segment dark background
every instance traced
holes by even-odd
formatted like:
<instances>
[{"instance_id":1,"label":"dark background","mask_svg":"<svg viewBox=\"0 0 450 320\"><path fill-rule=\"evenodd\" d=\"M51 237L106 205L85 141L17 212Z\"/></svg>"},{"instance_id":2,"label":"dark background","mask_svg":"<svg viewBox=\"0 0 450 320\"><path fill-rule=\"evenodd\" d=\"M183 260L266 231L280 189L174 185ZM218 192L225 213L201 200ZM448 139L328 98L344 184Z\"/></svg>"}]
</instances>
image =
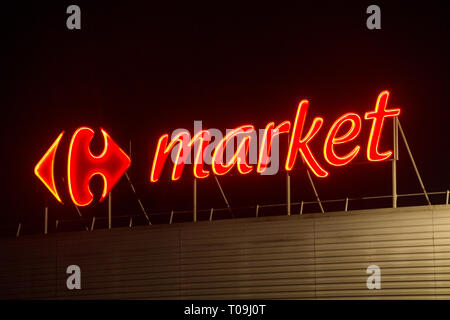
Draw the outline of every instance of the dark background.
<instances>
[{"instance_id":1,"label":"dark background","mask_svg":"<svg viewBox=\"0 0 450 320\"><path fill-rule=\"evenodd\" d=\"M149 171L158 137L179 128L193 129L193 120L202 120L204 128L231 129L248 122L261 129L270 121L294 120L297 103L304 98L311 100L306 125L316 116L325 117L325 123L312 147L319 161L331 175L325 179L314 179L321 199L332 199L391 194L391 162L370 163L364 158L371 121L363 120L363 132L357 141L363 148L351 165L341 168L330 167L324 160L321 151L324 136L335 118L350 110L362 115L373 108L378 94L386 89L391 91L389 106L402 108L401 123L428 191L443 191L449 188L449 91L450 51L449 4L443 1L416 4L409 2L319 2L284 5L272 3L231 4L227 2L151 4L124 2L120 4L63 1L55 5L49 2L9 5L2 9L3 58L2 153L2 234L14 234L18 222L23 222L23 232L42 231L44 206L48 204L52 226L55 219L76 220L78 215L69 198L63 180L69 138L75 129L84 125L97 129L104 128L125 151L132 140L132 164L129 174L153 222L167 223L168 217L157 212L192 209L192 166L186 166L182 179L172 183L167 172L157 184L149 184ZM281 203L285 201L285 174L282 169L277 176L250 175L242 178L235 169L232 174L219 178L233 208L266 203ZM63 129L66 133L57 153L55 178L65 206L60 205L33 174L34 166ZM113 191L113 216L141 213L127 181L123 177ZM404 147L400 141L400 160L398 164L398 193L421 192L420 187ZM200 209L225 207L213 178L198 181L198 205ZM291 179L293 201L314 199L302 162L298 160ZM81 30L67 30L66 7L75 3L81 7ZM368 30L366 9L372 3L381 7L381 30ZM107 217L107 207L105 202L80 209L84 217ZM381 150L392 148L391 121L386 121ZM374 202L355 202L350 208L390 206L391 199ZM424 196L413 200L399 199L399 205L425 204ZM101 186L100 179L93 178L92 187L98 199ZM95 135L93 151L103 149L101 136ZM235 209L236 216L254 215L253 211ZM191 214L179 214L174 221L190 220ZM445 196L434 196L433 203L443 203ZM317 212L318 206L310 205L305 211ZM342 210L342 202L338 208L329 205L325 210ZM286 210L280 207L277 212L281 215ZM78 221L73 228L81 229Z\"/></svg>"}]
</instances>

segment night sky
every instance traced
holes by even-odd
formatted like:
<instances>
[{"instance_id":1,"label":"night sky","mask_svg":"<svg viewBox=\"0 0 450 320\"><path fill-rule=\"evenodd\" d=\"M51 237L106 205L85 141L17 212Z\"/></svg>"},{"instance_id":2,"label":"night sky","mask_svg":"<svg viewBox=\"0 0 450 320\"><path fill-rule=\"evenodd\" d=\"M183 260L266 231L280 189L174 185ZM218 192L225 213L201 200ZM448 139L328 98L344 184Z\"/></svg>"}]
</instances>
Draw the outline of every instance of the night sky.
<instances>
[{"instance_id":1,"label":"night sky","mask_svg":"<svg viewBox=\"0 0 450 320\"><path fill-rule=\"evenodd\" d=\"M3 57L2 158L3 195L0 234L14 235L19 221L23 223L23 233L42 232L44 206L48 204L52 231L55 219L71 220L60 230L81 230L78 215L68 196L64 178L69 139L75 129L81 126L90 126L98 132L102 126L127 153L131 139L132 164L129 173L140 197L155 223L168 223L168 217L157 212L192 209L192 166L186 166L183 176L178 182L170 182L167 169L158 183L149 183L150 168L158 137L180 127L192 131L194 120L202 120L204 128L228 129L249 123L260 129L271 121L293 120L300 99L308 99L310 103L306 124L307 129L315 116L324 117L324 125L311 147L330 175L327 179L313 178L322 200L391 194L391 165L389 161L374 164L367 161L365 153L371 121L363 120L363 131L356 141L363 148L357 158L345 168L332 167L325 162L321 150L326 133L336 117L351 111L363 116L365 112L373 110L377 95L384 90L390 90L389 108L402 107L401 123L428 191L444 191L449 188L450 24L448 2L394 2L344 2L286 5L271 3L233 4L215 1L201 4L186 2L163 5L125 2L121 4L61 1L56 4L44 3L10 5L2 9ZM235 169L220 180L231 206L237 208L285 201L285 173L282 169L277 176L239 175ZM33 168L62 130L67 131L56 156L55 179L65 205L59 204L33 173ZM114 216L142 214L126 180L123 176L112 192ZM422 191L401 141L398 166L398 193ZM221 208L226 206L214 181L212 177L198 183L198 209ZM292 201L315 199L299 157L291 177ZM67 30L66 7L75 3L81 7L81 30ZM381 7L381 30L368 30L366 9L372 3ZM80 210L85 218L108 216L106 203L96 203ZM387 120L381 144L382 149L392 149L392 122ZM349 208L388 207L392 200L374 202L355 202ZM411 200L399 199L399 205L426 205L424 196ZM90 185L98 200L102 186L100 178L94 178ZM93 151L103 149L102 137L96 134L92 147ZM239 218L255 212L242 208L233 211ZM188 221L192 214L179 214L174 221ZM435 196L432 203L443 203L446 196ZM328 205L325 210L341 210L342 203L337 206ZM310 204L306 212L318 212L318 207ZM126 220L114 222L116 226L127 225ZM282 143L281 161L286 159ZM223 211L221 218L229 218L229 213ZM201 215L200 220L207 219L208 214Z\"/></svg>"}]
</instances>

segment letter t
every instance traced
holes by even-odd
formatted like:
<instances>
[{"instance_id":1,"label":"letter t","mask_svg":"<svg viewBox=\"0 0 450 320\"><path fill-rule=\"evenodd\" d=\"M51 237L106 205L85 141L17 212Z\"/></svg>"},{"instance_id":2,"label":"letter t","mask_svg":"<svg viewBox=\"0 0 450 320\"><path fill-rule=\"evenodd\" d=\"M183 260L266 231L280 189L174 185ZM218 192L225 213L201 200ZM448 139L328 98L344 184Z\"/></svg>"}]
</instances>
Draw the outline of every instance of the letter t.
<instances>
[{"instance_id":1,"label":"letter t","mask_svg":"<svg viewBox=\"0 0 450 320\"><path fill-rule=\"evenodd\" d=\"M368 142L367 157L369 161L382 161L388 159L392 155L392 151L388 151L381 153L378 152L378 148L380 140L385 118L398 116L400 113L400 109L386 109L389 95L389 91L384 91L379 94L374 111L365 113L365 120L373 119L372 126Z\"/></svg>"}]
</instances>

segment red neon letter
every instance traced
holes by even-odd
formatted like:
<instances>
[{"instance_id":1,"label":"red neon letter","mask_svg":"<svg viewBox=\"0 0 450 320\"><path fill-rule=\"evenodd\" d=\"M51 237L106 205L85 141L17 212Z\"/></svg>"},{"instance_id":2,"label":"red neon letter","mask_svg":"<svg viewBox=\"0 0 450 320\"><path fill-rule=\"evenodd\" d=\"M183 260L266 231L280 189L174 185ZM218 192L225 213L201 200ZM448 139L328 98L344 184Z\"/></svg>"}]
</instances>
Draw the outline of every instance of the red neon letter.
<instances>
[{"instance_id":1,"label":"red neon letter","mask_svg":"<svg viewBox=\"0 0 450 320\"><path fill-rule=\"evenodd\" d=\"M359 135L361 128L362 123L361 119L358 114L352 113L347 113L335 121L331 127L326 138L324 145L324 154L326 161L332 165L337 166L342 166L348 164L351 160L355 158L359 152L360 146L358 145L350 152L346 155L341 157L336 154L333 148L334 144L342 144L353 140ZM351 121L351 128L343 135L337 138L336 136L339 130L346 121Z\"/></svg>"},{"instance_id":2,"label":"red neon letter","mask_svg":"<svg viewBox=\"0 0 450 320\"><path fill-rule=\"evenodd\" d=\"M37 177L41 180L58 201L62 203L59 195L57 191L54 179L54 161L57 148L62 137L64 133L63 130L54 142L38 163L35 167L34 172Z\"/></svg>"},{"instance_id":3,"label":"red neon letter","mask_svg":"<svg viewBox=\"0 0 450 320\"><path fill-rule=\"evenodd\" d=\"M314 119L310 129L304 139L301 139L301 136L308 108L308 100L302 100L299 104L294 124L292 136L290 142L287 159L285 167L287 171L291 171L296 160L298 150L307 164L314 174L319 177L328 177L328 172L323 169L316 160L308 146L308 144L314 137L322 126L323 118L317 117Z\"/></svg>"},{"instance_id":4,"label":"red neon letter","mask_svg":"<svg viewBox=\"0 0 450 320\"><path fill-rule=\"evenodd\" d=\"M225 148L229 141L239 134L246 134L255 129L252 125L244 125L237 128L228 133L219 143L216 148L213 154L212 161L212 168L213 172L217 175L223 175L227 173L231 170L235 163L237 163L237 168L241 174L247 174L252 171L253 167L246 163L246 157L248 152L250 140L251 136L247 136L243 138L231 160L227 164L222 164L223 157Z\"/></svg>"},{"instance_id":5,"label":"red neon letter","mask_svg":"<svg viewBox=\"0 0 450 320\"><path fill-rule=\"evenodd\" d=\"M378 150L379 143L384 123L384 119L388 117L394 117L400 115L400 108L386 110L389 95L389 91L384 91L379 94L374 111L365 113L365 119L373 119L373 122L368 142L367 157L369 161L382 161L388 159L392 155L392 151L387 151L383 153L379 153Z\"/></svg>"},{"instance_id":6,"label":"red neon letter","mask_svg":"<svg viewBox=\"0 0 450 320\"><path fill-rule=\"evenodd\" d=\"M183 151L187 145L190 138L190 134L186 131L184 131L176 135L167 146L168 138L168 134L161 136L158 142L156 151L152 166L150 178L151 182L157 182L159 179L165 162L169 154L175 145L178 143L178 147L176 159L174 165L172 172L172 180L178 180L181 176L184 166L186 157L188 156L188 152L183 152Z\"/></svg>"},{"instance_id":7,"label":"red neon letter","mask_svg":"<svg viewBox=\"0 0 450 320\"><path fill-rule=\"evenodd\" d=\"M197 153L195 156L193 172L195 177L198 178L205 178L209 176L210 172L206 170L203 169L204 159L204 152L206 148L209 144L204 142L206 141L210 142L211 136L208 130L202 130L195 135L193 139L189 142L188 146L192 147L198 139L200 141L200 145L198 149Z\"/></svg>"},{"instance_id":8,"label":"red neon letter","mask_svg":"<svg viewBox=\"0 0 450 320\"><path fill-rule=\"evenodd\" d=\"M200 145L194 160L194 167L193 171L196 178L205 178L209 176L209 171L203 169L203 157L204 151L208 144L204 142L210 140L210 134L208 130L203 130L199 132L187 143L190 137L189 133L186 131L180 133L173 138L167 146L168 138L168 134L162 135L158 142L156 151L152 166L150 178L151 182L156 182L159 180L163 167L168 155L178 142L177 154L171 177L172 180L178 180L181 176L184 167L185 161L194 144L198 141L200 141Z\"/></svg>"},{"instance_id":9,"label":"red neon letter","mask_svg":"<svg viewBox=\"0 0 450 320\"><path fill-rule=\"evenodd\" d=\"M103 191L100 200L103 200L131 164L131 160L125 153L109 136L103 129L101 129L105 145L102 153L98 156L94 156L90 151L90 143L94 135L94 131L86 127L82 127L75 131L72 137L69 149L68 162L68 186L70 195L75 205L80 206L85 206L90 204L94 198L89 186L90 179L95 175L100 175L104 181Z\"/></svg>"},{"instance_id":10,"label":"red neon letter","mask_svg":"<svg viewBox=\"0 0 450 320\"><path fill-rule=\"evenodd\" d=\"M275 123L271 122L266 126L261 144L257 167L257 173L261 173L266 170L269 162L269 154L270 156L272 142L274 137L282 133L288 133L290 129L290 121L284 121L274 129Z\"/></svg>"}]
</instances>

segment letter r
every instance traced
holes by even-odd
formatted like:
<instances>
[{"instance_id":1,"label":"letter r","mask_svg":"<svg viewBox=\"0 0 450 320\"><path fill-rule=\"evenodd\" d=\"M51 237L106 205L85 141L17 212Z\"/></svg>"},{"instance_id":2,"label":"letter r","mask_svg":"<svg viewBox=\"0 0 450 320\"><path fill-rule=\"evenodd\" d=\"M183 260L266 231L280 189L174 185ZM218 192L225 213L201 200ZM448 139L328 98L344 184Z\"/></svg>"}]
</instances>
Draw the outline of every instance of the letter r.
<instances>
[{"instance_id":1,"label":"letter r","mask_svg":"<svg viewBox=\"0 0 450 320\"><path fill-rule=\"evenodd\" d=\"M89 186L90 179L95 175L100 175L103 179L104 183L103 190L100 201L102 201L129 167L132 162L126 153L117 145L103 129L100 129L104 138L104 148L102 153L97 156L93 155L90 150L90 143L94 135L94 131L86 127L82 127L75 131L70 142L68 157L68 183L69 193L75 205L80 206L85 206L90 204L94 198Z\"/></svg>"}]
</instances>

